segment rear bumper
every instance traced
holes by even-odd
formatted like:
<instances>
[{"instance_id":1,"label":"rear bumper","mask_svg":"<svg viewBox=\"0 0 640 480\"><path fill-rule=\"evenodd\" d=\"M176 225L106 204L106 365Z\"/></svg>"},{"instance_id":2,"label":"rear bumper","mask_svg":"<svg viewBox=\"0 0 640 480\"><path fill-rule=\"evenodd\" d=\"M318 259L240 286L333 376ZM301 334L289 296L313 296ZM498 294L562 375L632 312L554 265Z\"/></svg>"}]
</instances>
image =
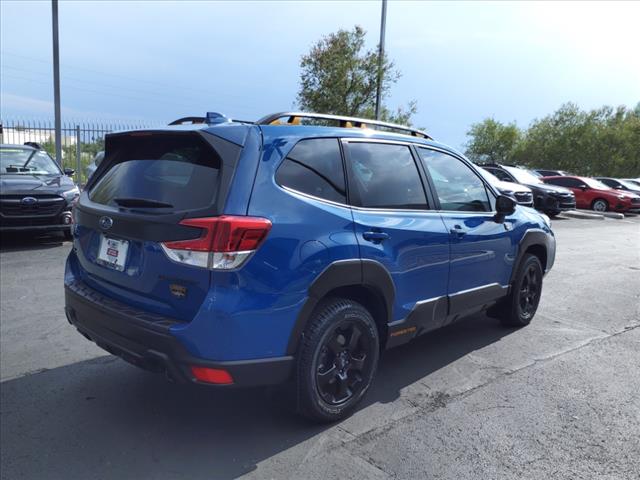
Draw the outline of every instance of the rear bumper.
<instances>
[{"instance_id":1,"label":"rear bumper","mask_svg":"<svg viewBox=\"0 0 640 480\"><path fill-rule=\"evenodd\" d=\"M65 284L65 309L68 320L79 332L105 350L143 369L166 374L172 381L198 383L191 373L190 366L199 366L226 370L233 377L233 385L242 386L253 386L283 383L289 378L293 368L293 356L233 361L212 361L192 356L170 331L171 326L181 323L171 319L138 311L126 305L104 296L78 281Z\"/></svg>"}]
</instances>

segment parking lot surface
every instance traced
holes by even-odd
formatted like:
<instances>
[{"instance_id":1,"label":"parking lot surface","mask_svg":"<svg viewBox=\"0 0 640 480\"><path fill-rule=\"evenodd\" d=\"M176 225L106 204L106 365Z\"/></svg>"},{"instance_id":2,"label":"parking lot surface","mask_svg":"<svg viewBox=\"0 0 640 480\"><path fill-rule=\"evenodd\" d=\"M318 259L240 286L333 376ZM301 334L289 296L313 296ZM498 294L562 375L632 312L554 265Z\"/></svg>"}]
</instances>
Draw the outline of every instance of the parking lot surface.
<instances>
[{"instance_id":1,"label":"parking lot surface","mask_svg":"<svg viewBox=\"0 0 640 480\"><path fill-rule=\"evenodd\" d=\"M363 407L346 421L330 426L316 426L293 415L288 388L221 390L168 383L163 377L143 372L100 350L77 333L64 318L62 280L65 256L71 245L56 238L2 237L0 260L0 425L1 479L217 479L221 478L374 479L606 478L611 479L640 478L640 250L640 217L619 220L560 219L553 221L558 243L556 266L546 278L540 308L531 326L520 330L502 328L493 320L479 315L422 337L412 344L384 353L379 373Z\"/></svg>"}]
</instances>

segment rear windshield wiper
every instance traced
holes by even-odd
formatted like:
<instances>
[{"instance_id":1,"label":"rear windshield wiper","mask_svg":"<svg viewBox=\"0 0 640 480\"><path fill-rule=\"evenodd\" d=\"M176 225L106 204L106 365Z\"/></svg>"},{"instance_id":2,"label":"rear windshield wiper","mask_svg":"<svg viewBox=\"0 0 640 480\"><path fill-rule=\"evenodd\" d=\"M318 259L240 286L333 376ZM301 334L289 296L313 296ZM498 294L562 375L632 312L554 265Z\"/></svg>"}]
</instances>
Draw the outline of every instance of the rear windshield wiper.
<instances>
[{"instance_id":1,"label":"rear windshield wiper","mask_svg":"<svg viewBox=\"0 0 640 480\"><path fill-rule=\"evenodd\" d=\"M120 206L128 207L153 208L173 208L173 205L166 203L148 199L138 198L116 198L112 200Z\"/></svg>"}]
</instances>

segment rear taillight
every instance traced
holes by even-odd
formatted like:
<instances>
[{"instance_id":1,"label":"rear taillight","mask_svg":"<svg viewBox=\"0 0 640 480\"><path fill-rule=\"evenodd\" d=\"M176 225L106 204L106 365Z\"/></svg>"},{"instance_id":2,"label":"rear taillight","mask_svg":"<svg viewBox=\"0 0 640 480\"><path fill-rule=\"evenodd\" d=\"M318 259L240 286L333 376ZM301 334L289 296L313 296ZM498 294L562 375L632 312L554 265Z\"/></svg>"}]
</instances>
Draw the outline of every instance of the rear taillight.
<instances>
[{"instance_id":1,"label":"rear taillight","mask_svg":"<svg viewBox=\"0 0 640 480\"><path fill-rule=\"evenodd\" d=\"M197 239L165 242L161 244L164 251L170 259L177 262L204 268L227 270L239 268L260 246L271 229L271 222L263 218L236 216L222 216L206 218L187 219L180 222L181 225L202 228L202 234Z\"/></svg>"}]
</instances>

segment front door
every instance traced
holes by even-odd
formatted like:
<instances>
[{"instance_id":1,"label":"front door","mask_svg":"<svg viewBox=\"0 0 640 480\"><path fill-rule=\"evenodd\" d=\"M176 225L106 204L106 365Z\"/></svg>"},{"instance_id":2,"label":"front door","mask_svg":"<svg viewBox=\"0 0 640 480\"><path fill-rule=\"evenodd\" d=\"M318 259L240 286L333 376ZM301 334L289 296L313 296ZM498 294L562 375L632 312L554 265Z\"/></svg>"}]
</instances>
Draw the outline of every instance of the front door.
<instances>
[{"instance_id":1,"label":"front door","mask_svg":"<svg viewBox=\"0 0 640 480\"><path fill-rule=\"evenodd\" d=\"M492 301L506 294L515 256L515 246L512 242L509 232L513 224L509 217L502 223L496 222L493 207L496 198L475 170L463 160L439 150L419 147L418 151L424 163L434 190L439 209L450 237L451 245L451 257L448 287L448 293L450 301L449 317L454 318Z\"/></svg>"},{"instance_id":2,"label":"front door","mask_svg":"<svg viewBox=\"0 0 640 480\"><path fill-rule=\"evenodd\" d=\"M447 289L449 273L449 235L440 215L430 206L423 183L424 179L419 170L410 146L403 144L350 139L344 141L349 185L350 202L353 206L353 215L361 259L378 262L389 272L395 287L395 297L388 346L403 343L416 335L440 326L445 319L447 308Z\"/></svg>"}]
</instances>

